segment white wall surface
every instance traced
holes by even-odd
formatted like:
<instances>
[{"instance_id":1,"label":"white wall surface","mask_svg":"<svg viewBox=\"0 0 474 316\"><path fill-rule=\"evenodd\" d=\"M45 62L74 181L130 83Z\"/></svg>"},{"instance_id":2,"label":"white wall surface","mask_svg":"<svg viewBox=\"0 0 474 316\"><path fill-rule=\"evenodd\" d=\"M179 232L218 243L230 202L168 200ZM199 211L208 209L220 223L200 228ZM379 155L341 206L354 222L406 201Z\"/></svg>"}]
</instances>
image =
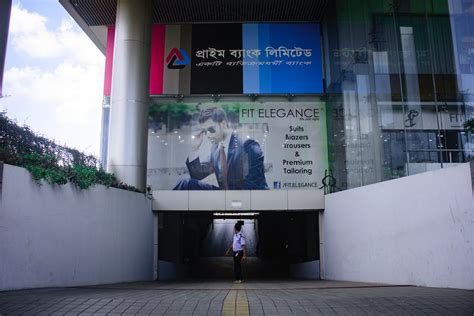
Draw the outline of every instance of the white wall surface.
<instances>
[{"instance_id":1,"label":"white wall surface","mask_svg":"<svg viewBox=\"0 0 474 316\"><path fill-rule=\"evenodd\" d=\"M0 202L0 290L42 287L70 286L115 283L119 282L149 280L153 280L153 215L151 209L151 202L142 194L99 186L84 191L68 184L63 186L39 185L32 181L29 173L24 169L4 164L3 181L3 190Z\"/></svg>"},{"instance_id":2,"label":"white wall surface","mask_svg":"<svg viewBox=\"0 0 474 316\"><path fill-rule=\"evenodd\" d=\"M457 166L331 194L326 196L326 207L323 217L323 226L325 261L325 279L417 285L421 286L474 289L474 213L472 183L469 163Z\"/></svg>"},{"instance_id":3,"label":"white wall surface","mask_svg":"<svg viewBox=\"0 0 474 316\"><path fill-rule=\"evenodd\" d=\"M324 191L321 189L311 189L309 190L242 190L190 191L153 191L153 209L158 211L194 211L199 210L222 211L274 211L281 210L288 211L311 210L320 210L324 209Z\"/></svg>"}]
</instances>

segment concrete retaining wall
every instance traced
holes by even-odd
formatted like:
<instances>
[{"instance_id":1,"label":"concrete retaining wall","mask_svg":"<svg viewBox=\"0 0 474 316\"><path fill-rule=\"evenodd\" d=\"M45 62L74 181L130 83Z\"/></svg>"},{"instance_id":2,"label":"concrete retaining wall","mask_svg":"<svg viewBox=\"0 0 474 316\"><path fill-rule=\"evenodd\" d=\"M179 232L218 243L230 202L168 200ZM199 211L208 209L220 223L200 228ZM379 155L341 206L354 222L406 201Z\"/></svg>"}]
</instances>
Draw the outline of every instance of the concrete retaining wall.
<instances>
[{"instance_id":1,"label":"concrete retaining wall","mask_svg":"<svg viewBox=\"0 0 474 316\"><path fill-rule=\"evenodd\" d=\"M323 217L323 227L326 279L440 287L474 289L474 216L473 197L470 164L458 166L389 181L333 194L326 195L326 207Z\"/></svg>"},{"instance_id":2,"label":"concrete retaining wall","mask_svg":"<svg viewBox=\"0 0 474 316\"><path fill-rule=\"evenodd\" d=\"M29 173L24 169L4 164L2 193L0 199L0 290L46 287L88 285L147 280L153 280L153 215L151 211L151 202L142 194L100 186L85 190L81 190L69 184L63 186L39 185L32 181Z\"/></svg>"}]
</instances>

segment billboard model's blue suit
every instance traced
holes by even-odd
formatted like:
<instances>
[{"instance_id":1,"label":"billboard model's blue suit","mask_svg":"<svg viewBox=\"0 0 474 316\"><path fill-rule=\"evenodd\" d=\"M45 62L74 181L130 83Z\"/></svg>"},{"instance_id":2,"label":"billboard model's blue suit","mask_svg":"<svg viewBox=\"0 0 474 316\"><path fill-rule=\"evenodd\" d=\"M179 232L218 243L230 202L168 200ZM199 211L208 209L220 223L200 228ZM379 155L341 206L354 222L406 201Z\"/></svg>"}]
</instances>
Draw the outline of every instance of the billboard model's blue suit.
<instances>
[{"instance_id":1,"label":"billboard model's blue suit","mask_svg":"<svg viewBox=\"0 0 474 316\"><path fill-rule=\"evenodd\" d=\"M228 190L264 190L268 189L264 172L264 155L258 143L251 139L243 141L233 132L228 145L227 161L228 175ZM192 161L187 160L186 163L190 175L190 179L181 180L173 190L219 190L224 189L223 179L219 165L219 144L212 144L211 155L210 161L202 163L198 157ZM216 175L219 187L200 181L213 173Z\"/></svg>"}]
</instances>

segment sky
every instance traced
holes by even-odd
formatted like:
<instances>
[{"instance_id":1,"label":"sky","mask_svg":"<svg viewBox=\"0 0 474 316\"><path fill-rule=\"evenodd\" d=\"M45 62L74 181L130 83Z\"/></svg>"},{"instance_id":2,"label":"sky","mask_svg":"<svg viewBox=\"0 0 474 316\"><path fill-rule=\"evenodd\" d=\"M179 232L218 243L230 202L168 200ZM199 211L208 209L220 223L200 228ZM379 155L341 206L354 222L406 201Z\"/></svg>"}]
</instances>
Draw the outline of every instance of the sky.
<instances>
[{"instance_id":1,"label":"sky","mask_svg":"<svg viewBox=\"0 0 474 316\"><path fill-rule=\"evenodd\" d=\"M102 104L105 57L69 15L57 0L13 0L5 67L3 93L8 97L0 99L0 111L6 111L8 116L21 125L28 125L35 131L59 143L98 156L100 151L101 106Z\"/></svg>"}]
</instances>

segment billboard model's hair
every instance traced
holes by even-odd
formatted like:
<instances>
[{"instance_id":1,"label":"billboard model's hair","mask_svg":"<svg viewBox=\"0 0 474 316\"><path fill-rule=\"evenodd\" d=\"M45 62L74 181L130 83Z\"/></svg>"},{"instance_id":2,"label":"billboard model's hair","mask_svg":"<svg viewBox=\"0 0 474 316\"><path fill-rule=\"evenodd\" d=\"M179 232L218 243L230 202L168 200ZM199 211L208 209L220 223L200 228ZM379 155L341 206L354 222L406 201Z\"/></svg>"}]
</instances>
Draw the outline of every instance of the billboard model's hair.
<instances>
[{"instance_id":1,"label":"billboard model's hair","mask_svg":"<svg viewBox=\"0 0 474 316\"><path fill-rule=\"evenodd\" d=\"M224 121L228 121L225 113L222 109L215 107L211 108L209 108L201 111L198 119L199 123L203 123L210 119L211 119L215 122L220 123Z\"/></svg>"}]
</instances>

